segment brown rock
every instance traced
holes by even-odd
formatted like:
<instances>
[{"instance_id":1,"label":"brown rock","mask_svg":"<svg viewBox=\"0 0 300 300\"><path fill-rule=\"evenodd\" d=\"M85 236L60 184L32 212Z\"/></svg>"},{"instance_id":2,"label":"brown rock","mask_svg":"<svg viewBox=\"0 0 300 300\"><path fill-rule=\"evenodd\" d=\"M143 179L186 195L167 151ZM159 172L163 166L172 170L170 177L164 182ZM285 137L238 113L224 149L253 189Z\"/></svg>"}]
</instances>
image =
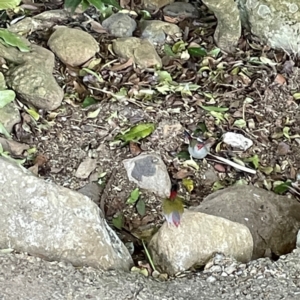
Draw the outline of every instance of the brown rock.
<instances>
[{"instance_id":1,"label":"brown rock","mask_svg":"<svg viewBox=\"0 0 300 300\"><path fill-rule=\"evenodd\" d=\"M216 216L222 217L232 221L246 225L251 232L254 242L253 259L269 255L271 253L278 255L289 253L295 248L297 233L300 227L300 204L296 199L285 196L280 196L268 191L252 186L243 185L241 186L234 186L214 193L205 198L201 204L193 210Z\"/></svg>"}]
</instances>

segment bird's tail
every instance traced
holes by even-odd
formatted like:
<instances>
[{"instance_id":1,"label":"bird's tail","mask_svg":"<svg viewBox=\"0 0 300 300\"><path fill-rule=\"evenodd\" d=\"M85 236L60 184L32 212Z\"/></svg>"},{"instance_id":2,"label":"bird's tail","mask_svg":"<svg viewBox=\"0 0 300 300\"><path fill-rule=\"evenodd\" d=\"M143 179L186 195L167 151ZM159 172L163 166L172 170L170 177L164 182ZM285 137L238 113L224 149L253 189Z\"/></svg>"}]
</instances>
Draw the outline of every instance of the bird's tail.
<instances>
[{"instance_id":1,"label":"bird's tail","mask_svg":"<svg viewBox=\"0 0 300 300\"><path fill-rule=\"evenodd\" d=\"M190 133L186 130L184 130L184 135L185 141L188 145L189 143L192 139L192 137Z\"/></svg>"}]
</instances>

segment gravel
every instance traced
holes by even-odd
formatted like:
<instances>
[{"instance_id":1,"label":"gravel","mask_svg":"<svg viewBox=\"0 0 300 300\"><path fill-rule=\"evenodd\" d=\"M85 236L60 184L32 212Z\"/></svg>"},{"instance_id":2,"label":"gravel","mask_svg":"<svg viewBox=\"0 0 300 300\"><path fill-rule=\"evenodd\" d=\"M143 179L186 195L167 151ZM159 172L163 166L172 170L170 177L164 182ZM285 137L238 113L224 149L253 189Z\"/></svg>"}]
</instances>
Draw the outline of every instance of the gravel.
<instances>
[{"instance_id":1,"label":"gravel","mask_svg":"<svg viewBox=\"0 0 300 300\"><path fill-rule=\"evenodd\" d=\"M187 273L185 277L178 278L164 282L159 282L139 274L116 272L117 271L104 272L87 267L75 268L71 264L59 262L50 262L22 253L0 254L0 299L29 299L34 300L45 299L118 299L123 300L130 299L153 300L210 299L300 299L300 248L274 262L266 258L253 261L247 264L242 264L218 254L208 263L204 271L191 273Z\"/></svg>"}]
</instances>

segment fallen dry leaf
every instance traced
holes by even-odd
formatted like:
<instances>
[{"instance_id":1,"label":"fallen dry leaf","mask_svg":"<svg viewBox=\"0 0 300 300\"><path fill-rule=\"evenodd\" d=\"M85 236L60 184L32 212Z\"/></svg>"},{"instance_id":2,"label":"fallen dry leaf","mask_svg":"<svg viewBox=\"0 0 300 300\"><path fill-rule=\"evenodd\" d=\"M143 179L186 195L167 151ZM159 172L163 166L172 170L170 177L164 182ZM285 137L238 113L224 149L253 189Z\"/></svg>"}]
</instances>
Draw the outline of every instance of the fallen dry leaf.
<instances>
[{"instance_id":1,"label":"fallen dry leaf","mask_svg":"<svg viewBox=\"0 0 300 300\"><path fill-rule=\"evenodd\" d=\"M279 84L281 85L286 84L286 80L284 76L280 74L276 74L278 75L276 76L274 82Z\"/></svg>"},{"instance_id":2,"label":"fallen dry leaf","mask_svg":"<svg viewBox=\"0 0 300 300\"><path fill-rule=\"evenodd\" d=\"M139 155L142 151L139 145L139 144L136 143L132 141L130 141L129 144L130 153L135 156Z\"/></svg>"}]
</instances>

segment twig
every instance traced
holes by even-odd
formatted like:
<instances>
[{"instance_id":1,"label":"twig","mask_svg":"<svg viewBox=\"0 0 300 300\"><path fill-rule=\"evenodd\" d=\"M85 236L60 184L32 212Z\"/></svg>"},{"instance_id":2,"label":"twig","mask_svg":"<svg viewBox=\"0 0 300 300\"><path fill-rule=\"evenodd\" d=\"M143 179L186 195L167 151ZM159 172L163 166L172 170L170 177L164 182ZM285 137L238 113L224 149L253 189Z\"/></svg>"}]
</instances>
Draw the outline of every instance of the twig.
<instances>
[{"instance_id":1,"label":"twig","mask_svg":"<svg viewBox=\"0 0 300 300\"><path fill-rule=\"evenodd\" d=\"M153 270L156 271L156 269L153 262L150 254L145 244L144 243L143 239L142 242L146 255Z\"/></svg>"},{"instance_id":2,"label":"twig","mask_svg":"<svg viewBox=\"0 0 300 300\"><path fill-rule=\"evenodd\" d=\"M245 167L238 164L227 159L217 156L216 156L212 154L209 155L211 156L222 162L223 162L235 168L251 174L256 174L256 170Z\"/></svg>"}]
</instances>

